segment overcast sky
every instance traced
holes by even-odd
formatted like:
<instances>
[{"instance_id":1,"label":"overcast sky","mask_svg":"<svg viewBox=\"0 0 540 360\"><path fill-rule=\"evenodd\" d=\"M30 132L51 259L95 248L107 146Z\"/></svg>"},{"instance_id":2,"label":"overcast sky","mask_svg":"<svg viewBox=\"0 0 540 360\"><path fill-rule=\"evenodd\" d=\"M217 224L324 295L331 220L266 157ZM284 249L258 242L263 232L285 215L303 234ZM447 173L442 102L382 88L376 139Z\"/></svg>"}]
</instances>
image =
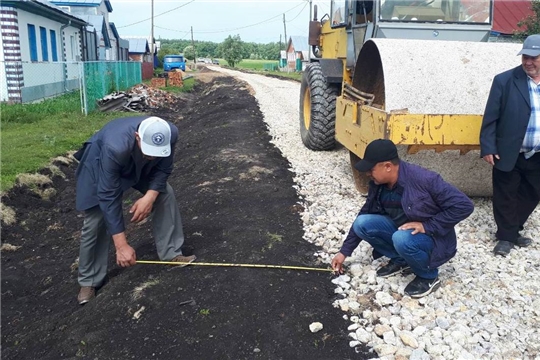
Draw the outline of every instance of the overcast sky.
<instances>
[{"instance_id":1,"label":"overcast sky","mask_svg":"<svg viewBox=\"0 0 540 360\"><path fill-rule=\"evenodd\" d=\"M284 33L283 14L285 14L287 37L294 36L307 36L309 19L309 0L261 0L257 1L239 0L234 1L216 0L154 0L154 35L156 39L191 39L191 27L193 27L193 34L194 40L221 42L230 35L239 34L243 41L260 43L277 42L284 39ZM151 36L151 0L110 0L113 10L109 15L109 20L115 23L120 36ZM330 0L313 0L312 3L318 5L318 18L329 12Z\"/></svg>"}]
</instances>

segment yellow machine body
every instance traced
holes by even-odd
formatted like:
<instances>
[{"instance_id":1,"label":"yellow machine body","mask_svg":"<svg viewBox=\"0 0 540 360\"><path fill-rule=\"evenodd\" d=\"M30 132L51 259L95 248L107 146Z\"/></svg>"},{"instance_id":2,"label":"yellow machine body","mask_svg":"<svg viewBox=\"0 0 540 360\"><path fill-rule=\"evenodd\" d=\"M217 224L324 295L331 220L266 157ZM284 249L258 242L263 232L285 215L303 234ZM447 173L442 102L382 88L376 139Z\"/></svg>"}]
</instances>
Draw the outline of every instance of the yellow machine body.
<instances>
[{"instance_id":1,"label":"yellow machine body","mask_svg":"<svg viewBox=\"0 0 540 360\"><path fill-rule=\"evenodd\" d=\"M330 15L324 15L321 22L311 21L309 39L322 72L331 74L327 77L328 87L339 87L335 102L335 139L351 152L351 162L363 157L367 144L376 139L383 138L392 140L400 150L400 157L439 172L446 179L470 195L489 196L492 192L489 180L491 168L479 158L479 139L483 111L494 75L518 65L519 44L487 43L491 27L492 2L484 1L482 17L470 18L465 18L460 0L442 0L426 1L424 7L394 6L394 12L384 19L384 7L393 2L403 4L404 0L374 0L366 11L360 7L371 1L331 1ZM315 150L327 150L312 146L308 134L313 109L309 101L312 95L307 88L301 95L304 139L306 146ZM471 178L470 171L477 174L473 185L466 183ZM338 64L342 70L339 78L335 75ZM480 3L471 3L476 12ZM466 159L456 159L456 153L460 155ZM421 152L429 152L430 156L423 156ZM354 174L357 181L362 174ZM419 17L406 17L411 13ZM339 20L333 19L340 12ZM451 152L448 157L442 155Z\"/></svg>"}]
</instances>

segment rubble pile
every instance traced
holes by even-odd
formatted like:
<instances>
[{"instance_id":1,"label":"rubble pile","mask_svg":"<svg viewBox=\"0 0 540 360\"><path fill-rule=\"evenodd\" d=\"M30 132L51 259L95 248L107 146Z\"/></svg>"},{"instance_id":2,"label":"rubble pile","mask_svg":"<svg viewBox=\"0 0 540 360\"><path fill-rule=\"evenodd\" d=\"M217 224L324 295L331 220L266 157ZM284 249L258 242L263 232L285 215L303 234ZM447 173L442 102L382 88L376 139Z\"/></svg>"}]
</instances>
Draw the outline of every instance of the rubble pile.
<instances>
[{"instance_id":1,"label":"rubble pile","mask_svg":"<svg viewBox=\"0 0 540 360\"><path fill-rule=\"evenodd\" d=\"M167 79L162 77L158 78L152 78L151 81L151 87L158 88L164 87L167 86Z\"/></svg>"},{"instance_id":2,"label":"rubble pile","mask_svg":"<svg viewBox=\"0 0 540 360\"><path fill-rule=\"evenodd\" d=\"M115 92L108 95L97 101L98 105L100 111L121 111L144 112L153 109L166 107L171 109L178 101L176 96L166 91L143 84L139 84L124 92Z\"/></svg>"}]
</instances>

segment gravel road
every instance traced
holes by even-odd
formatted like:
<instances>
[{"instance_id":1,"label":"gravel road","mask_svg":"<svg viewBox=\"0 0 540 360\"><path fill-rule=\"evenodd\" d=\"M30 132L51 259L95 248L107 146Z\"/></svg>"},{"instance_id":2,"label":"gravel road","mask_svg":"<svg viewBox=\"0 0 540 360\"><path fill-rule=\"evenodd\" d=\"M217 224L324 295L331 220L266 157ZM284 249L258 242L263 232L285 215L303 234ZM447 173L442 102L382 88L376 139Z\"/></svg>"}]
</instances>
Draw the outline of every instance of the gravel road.
<instances>
[{"instance_id":1,"label":"gravel road","mask_svg":"<svg viewBox=\"0 0 540 360\"><path fill-rule=\"evenodd\" d=\"M363 242L347 261L348 269L347 274L334 279L338 300L328 306L340 307L349 320L350 347L364 342L375 350L381 359L540 359L540 232L540 206L531 216L522 235L537 238L530 248L513 250L507 258L495 257L492 252L495 236L495 226L492 216L490 198L474 198L475 212L458 226L458 252L455 258L440 268L441 288L430 296L417 300L404 295L404 288L413 275L382 279L375 276L382 260L372 261L370 246ZM302 216L306 240L320 246L320 251L315 255L328 263L339 248L364 200L355 190L350 170L348 151L342 148L329 152L313 152L306 149L300 140L298 119L299 83L250 74L214 67L209 67L245 81L253 88L274 143L288 160L294 173L297 191L305 210Z\"/></svg>"}]
</instances>

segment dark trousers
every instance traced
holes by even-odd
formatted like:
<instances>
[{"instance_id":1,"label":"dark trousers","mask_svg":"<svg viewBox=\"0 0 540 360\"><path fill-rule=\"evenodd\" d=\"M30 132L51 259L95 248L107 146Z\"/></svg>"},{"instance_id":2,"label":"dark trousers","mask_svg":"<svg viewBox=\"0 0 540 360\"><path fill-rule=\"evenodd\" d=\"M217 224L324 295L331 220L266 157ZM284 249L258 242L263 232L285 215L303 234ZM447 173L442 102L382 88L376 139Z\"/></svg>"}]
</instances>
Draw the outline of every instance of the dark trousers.
<instances>
[{"instance_id":1,"label":"dark trousers","mask_svg":"<svg viewBox=\"0 0 540 360\"><path fill-rule=\"evenodd\" d=\"M519 231L523 230L524 225L531 213L534 211L540 200L540 152L527 159L524 158L523 154L520 154L515 166L510 172L506 172L493 168L492 178L493 184L493 208L494 218L498 228L496 235L497 239L506 241L515 242L519 236Z\"/></svg>"}]
</instances>

